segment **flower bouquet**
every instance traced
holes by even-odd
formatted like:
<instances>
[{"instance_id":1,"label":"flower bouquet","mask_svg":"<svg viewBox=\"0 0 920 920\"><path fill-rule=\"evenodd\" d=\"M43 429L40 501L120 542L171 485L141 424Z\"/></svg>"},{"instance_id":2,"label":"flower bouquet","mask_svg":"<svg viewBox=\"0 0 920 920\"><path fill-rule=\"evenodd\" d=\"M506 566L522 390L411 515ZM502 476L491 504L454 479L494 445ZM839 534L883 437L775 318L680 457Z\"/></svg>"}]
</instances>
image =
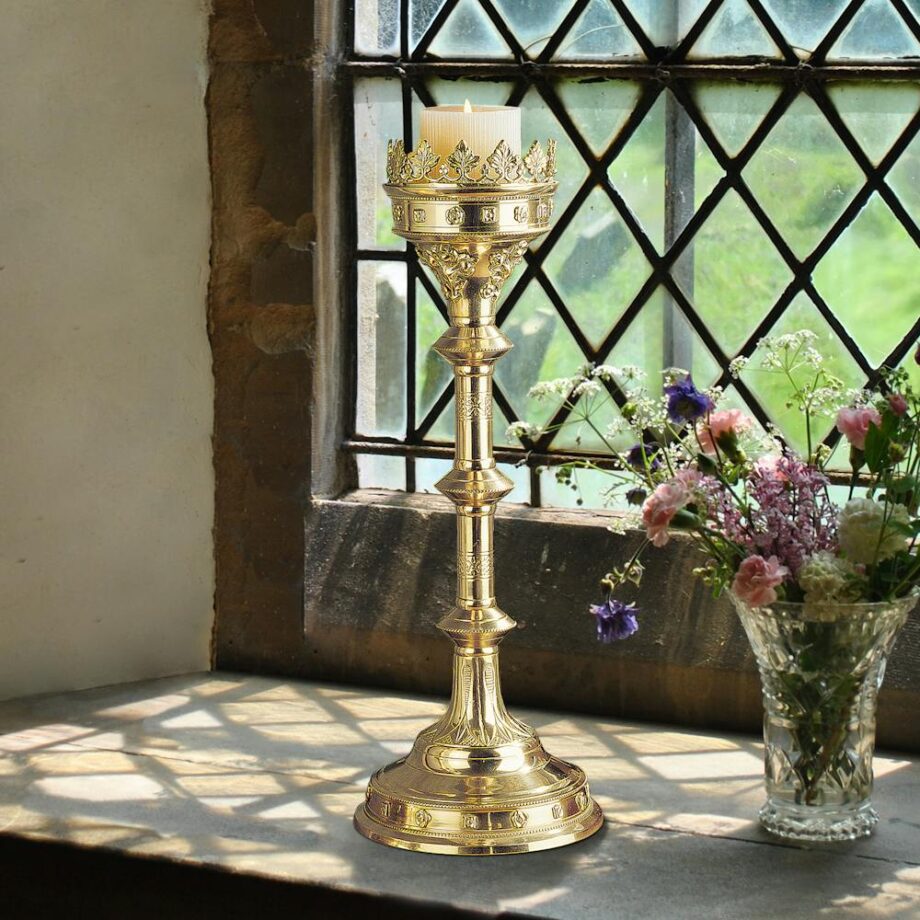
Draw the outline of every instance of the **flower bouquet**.
<instances>
[{"instance_id":1,"label":"flower bouquet","mask_svg":"<svg viewBox=\"0 0 920 920\"><path fill-rule=\"evenodd\" d=\"M878 817L870 802L876 702L888 653L917 598L920 570L917 548L920 531L920 394L915 393L904 370L884 370L875 388L850 392L825 369L812 332L803 331L760 341L758 371L780 375L789 408L802 413L806 448L801 455L786 446L771 425L762 427L737 408L727 407L721 390L699 390L685 371L666 370L662 393L653 395L637 367L587 366L572 377L537 385L531 392L536 398L564 398L575 424L586 426L610 451L608 462L576 459L557 467L557 481L577 488L578 469L593 468L609 473L608 501L623 508L615 529L642 528L646 537L632 557L602 578L606 599L591 607L602 642L625 639L640 629L640 610L615 598L617 589L626 582L641 584L645 550L666 545L676 531L685 534L701 548L705 561L694 571L718 595L729 592L758 660L763 689L767 801L760 813L762 825L780 836L808 840L850 839L870 833ZM841 436L849 444L849 471L836 486L829 471L834 441ZM597 410L612 401L618 408L618 420L602 432ZM510 428L527 442L543 432L520 421ZM832 435L819 443L815 437L822 415ZM729 370L737 378L748 359L736 359Z\"/></svg>"}]
</instances>

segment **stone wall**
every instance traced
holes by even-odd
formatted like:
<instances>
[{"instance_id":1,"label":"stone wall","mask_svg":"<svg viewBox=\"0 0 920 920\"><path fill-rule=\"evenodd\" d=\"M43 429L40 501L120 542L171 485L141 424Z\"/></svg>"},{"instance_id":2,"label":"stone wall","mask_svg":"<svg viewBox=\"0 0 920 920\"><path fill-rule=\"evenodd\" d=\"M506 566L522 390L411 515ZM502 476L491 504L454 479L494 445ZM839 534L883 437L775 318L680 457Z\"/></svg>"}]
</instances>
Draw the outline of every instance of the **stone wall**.
<instances>
[{"instance_id":1,"label":"stone wall","mask_svg":"<svg viewBox=\"0 0 920 920\"><path fill-rule=\"evenodd\" d=\"M297 655L302 642L303 520L308 497L311 364L308 355L313 329L312 75L313 3L301 1L216 0L213 6L209 48L211 75L208 98L213 204L209 322L216 382L214 456L217 485L216 520L217 607L216 644L218 667L237 667L249 656L286 661Z\"/></svg>"},{"instance_id":2,"label":"stone wall","mask_svg":"<svg viewBox=\"0 0 920 920\"><path fill-rule=\"evenodd\" d=\"M0 83L3 93L0 133L0 297L3 315L0 362L0 697L93 686L207 668L213 618L213 479L210 443L213 395L205 312L210 218L205 104L208 11L203 0L113 4L107 0L44 0L33 3L5 3L0 31Z\"/></svg>"}]
</instances>

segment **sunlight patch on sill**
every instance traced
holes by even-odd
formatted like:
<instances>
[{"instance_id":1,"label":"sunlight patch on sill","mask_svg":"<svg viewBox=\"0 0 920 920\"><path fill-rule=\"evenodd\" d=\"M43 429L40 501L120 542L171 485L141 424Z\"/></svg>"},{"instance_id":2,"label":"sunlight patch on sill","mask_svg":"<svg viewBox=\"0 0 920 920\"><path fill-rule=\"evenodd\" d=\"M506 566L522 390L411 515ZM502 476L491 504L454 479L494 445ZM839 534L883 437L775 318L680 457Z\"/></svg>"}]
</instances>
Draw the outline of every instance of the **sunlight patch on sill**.
<instances>
[{"instance_id":1,"label":"sunlight patch on sill","mask_svg":"<svg viewBox=\"0 0 920 920\"><path fill-rule=\"evenodd\" d=\"M161 722L162 727L170 729L195 729L223 727L223 723L205 710L197 709L167 719Z\"/></svg>"},{"instance_id":2,"label":"sunlight patch on sill","mask_svg":"<svg viewBox=\"0 0 920 920\"><path fill-rule=\"evenodd\" d=\"M720 753L739 749L739 744L731 739L714 737L710 734L704 737L688 732L642 730L626 735L612 731L618 741L635 751L640 751L645 754L669 754L677 752L710 753Z\"/></svg>"},{"instance_id":3,"label":"sunlight patch on sill","mask_svg":"<svg viewBox=\"0 0 920 920\"><path fill-rule=\"evenodd\" d=\"M191 699L188 695L172 694L148 698L98 710L93 714L97 717L126 719L135 719L150 718L191 703Z\"/></svg>"},{"instance_id":4,"label":"sunlight patch on sill","mask_svg":"<svg viewBox=\"0 0 920 920\"><path fill-rule=\"evenodd\" d=\"M11 753L21 753L51 746L93 734L96 729L86 726L64 723L53 723L10 733L0 736L0 751Z\"/></svg>"},{"instance_id":5,"label":"sunlight patch on sill","mask_svg":"<svg viewBox=\"0 0 920 920\"><path fill-rule=\"evenodd\" d=\"M273 820L295 820L317 818L321 817L320 813L304 801L293 801L272 807L258 813L258 817Z\"/></svg>"},{"instance_id":6,"label":"sunlight patch on sill","mask_svg":"<svg viewBox=\"0 0 920 920\"><path fill-rule=\"evenodd\" d=\"M570 894L571 888L561 886L541 890L529 895L511 898L502 898L497 901L500 910L527 910L556 901Z\"/></svg>"},{"instance_id":7,"label":"sunlight patch on sill","mask_svg":"<svg viewBox=\"0 0 920 920\"><path fill-rule=\"evenodd\" d=\"M715 777L719 779L761 777L763 770L762 759L754 754L743 751L720 752L716 758L710 752L656 754L637 757L638 761L662 778L670 780L697 780Z\"/></svg>"},{"instance_id":8,"label":"sunlight patch on sill","mask_svg":"<svg viewBox=\"0 0 920 920\"><path fill-rule=\"evenodd\" d=\"M164 786L150 778L134 773L130 774L118 774L53 777L37 780L32 788L45 795L91 802L147 801L163 797L167 794Z\"/></svg>"}]
</instances>

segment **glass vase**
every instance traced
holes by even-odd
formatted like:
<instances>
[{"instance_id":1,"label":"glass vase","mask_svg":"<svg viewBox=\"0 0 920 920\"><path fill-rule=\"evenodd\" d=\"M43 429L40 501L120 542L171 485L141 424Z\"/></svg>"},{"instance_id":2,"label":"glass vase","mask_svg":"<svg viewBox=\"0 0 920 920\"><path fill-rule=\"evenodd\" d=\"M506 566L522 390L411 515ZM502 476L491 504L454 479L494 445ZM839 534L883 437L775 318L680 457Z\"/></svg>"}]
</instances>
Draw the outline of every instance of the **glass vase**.
<instances>
[{"instance_id":1,"label":"glass vase","mask_svg":"<svg viewBox=\"0 0 920 920\"><path fill-rule=\"evenodd\" d=\"M877 694L883 680L886 662L897 636L917 598L911 597L880 603L835 603L813 604L779 602L756 608L732 596L758 663L763 689L766 802L759 812L763 828L783 838L806 841L841 841L869 835L879 818L871 802L873 779L872 761L875 739Z\"/></svg>"}]
</instances>

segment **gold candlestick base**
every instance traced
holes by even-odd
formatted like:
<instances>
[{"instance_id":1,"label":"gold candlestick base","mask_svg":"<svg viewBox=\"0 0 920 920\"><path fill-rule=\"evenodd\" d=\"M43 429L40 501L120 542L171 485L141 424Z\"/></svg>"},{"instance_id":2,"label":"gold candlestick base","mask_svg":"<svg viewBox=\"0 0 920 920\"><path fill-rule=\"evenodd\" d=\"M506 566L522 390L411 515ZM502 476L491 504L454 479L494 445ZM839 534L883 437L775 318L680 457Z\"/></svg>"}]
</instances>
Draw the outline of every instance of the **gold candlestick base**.
<instances>
[{"instance_id":1,"label":"gold candlestick base","mask_svg":"<svg viewBox=\"0 0 920 920\"><path fill-rule=\"evenodd\" d=\"M434 346L455 370L456 450L454 466L436 487L457 506L457 603L438 626L455 643L451 705L442 719L419 734L409 756L378 771L371 779L364 802L355 813L355 826L367 838L395 847L440 854L481 855L520 853L567 845L594 834L603 824L602 812L591 797L583 770L547 754L534 731L507 713L500 690L497 646L516 623L497 606L494 591L493 521L497 502L511 491L512 483L497 469L492 452L492 376L495 362L513 345L495 324L495 303L501 289L533 239L548 229L554 189L554 144L545 152L535 143L524 158L516 157L503 141L482 165L462 142L442 167L425 142L407 156L400 143L389 145L387 193L392 200L394 231L415 243L420 260L435 271L448 304L451 325Z\"/></svg>"},{"instance_id":2,"label":"gold candlestick base","mask_svg":"<svg viewBox=\"0 0 920 920\"><path fill-rule=\"evenodd\" d=\"M577 767L548 755L531 729L521 726L530 737L486 751L479 745L455 746L448 756L458 762L466 758L465 771L439 769L428 760L439 757L428 746L433 729L421 733L410 756L377 772L369 785L366 801L355 814L355 825L363 835L379 843L410 850L449 855L493 855L523 853L567 845L593 835L603 823L602 811L591 799L584 773Z\"/></svg>"}]
</instances>

